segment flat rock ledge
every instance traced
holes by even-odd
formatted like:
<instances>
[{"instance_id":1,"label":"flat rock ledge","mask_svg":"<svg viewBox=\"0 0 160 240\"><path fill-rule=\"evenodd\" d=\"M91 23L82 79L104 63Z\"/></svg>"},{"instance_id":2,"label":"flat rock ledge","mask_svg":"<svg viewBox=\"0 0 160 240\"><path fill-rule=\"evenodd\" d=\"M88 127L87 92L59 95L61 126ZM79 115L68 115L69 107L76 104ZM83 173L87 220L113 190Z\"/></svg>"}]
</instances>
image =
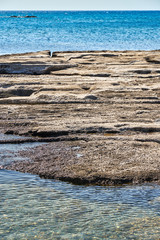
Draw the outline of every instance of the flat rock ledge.
<instances>
[{"instance_id":1,"label":"flat rock ledge","mask_svg":"<svg viewBox=\"0 0 160 240\"><path fill-rule=\"evenodd\" d=\"M53 142L39 146L34 149L20 152L20 156L31 159L29 160L11 163L13 164L8 166L5 169L36 174L43 178L55 179L70 182L74 184L85 184L108 185L133 184L140 184L146 182L151 182L160 183L159 178L159 174L158 163L153 164L153 160L156 156L156 152L153 157L150 152L151 150L149 144L137 143L137 145L133 145L133 143L123 142L119 143L111 140L106 143L100 138L97 144L93 139L89 141L83 140L67 141Z\"/></svg>"},{"instance_id":2,"label":"flat rock ledge","mask_svg":"<svg viewBox=\"0 0 160 240\"><path fill-rule=\"evenodd\" d=\"M120 184L134 184L148 182L160 183L160 51L117 51L53 52L48 51L0 56L0 132L8 134L19 134L28 138L14 141L0 141L0 144L12 143L16 144L27 142L47 142L42 145L31 150L19 152L19 156L25 156L31 160L15 162L8 166L1 166L0 169L4 168L37 174L41 177L67 181L77 184L115 185Z\"/></svg>"}]
</instances>

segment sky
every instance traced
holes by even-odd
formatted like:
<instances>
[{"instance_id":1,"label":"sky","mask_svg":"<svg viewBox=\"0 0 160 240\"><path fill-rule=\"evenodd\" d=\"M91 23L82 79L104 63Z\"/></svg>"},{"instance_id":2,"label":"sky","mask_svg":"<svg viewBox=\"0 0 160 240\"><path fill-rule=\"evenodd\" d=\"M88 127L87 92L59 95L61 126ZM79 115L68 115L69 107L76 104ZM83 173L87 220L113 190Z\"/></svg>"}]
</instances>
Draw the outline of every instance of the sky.
<instances>
[{"instance_id":1,"label":"sky","mask_svg":"<svg viewBox=\"0 0 160 240\"><path fill-rule=\"evenodd\" d=\"M0 0L0 10L160 10L160 0Z\"/></svg>"}]
</instances>

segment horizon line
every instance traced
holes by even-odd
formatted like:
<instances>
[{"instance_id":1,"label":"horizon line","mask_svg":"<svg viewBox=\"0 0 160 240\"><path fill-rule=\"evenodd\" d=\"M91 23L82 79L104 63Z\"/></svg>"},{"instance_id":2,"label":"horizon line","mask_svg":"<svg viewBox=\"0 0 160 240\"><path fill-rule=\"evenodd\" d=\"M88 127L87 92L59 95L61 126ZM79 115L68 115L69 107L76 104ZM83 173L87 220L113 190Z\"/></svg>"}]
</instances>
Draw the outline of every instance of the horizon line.
<instances>
[{"instance_id":1,"label":"horizon line","mask_svg":"<svg viewBox=\"0 0 160 240\"><path fill-rule=\"evenodd\" d=\"M57 9L52 10L48 9L42 9L44 10L40 9L3 9L1 10L0 8L0 11L64 11L62 12L69 11L160 11L160 9L112 9L106 10L108 9L104 10L106 9L72 9L74 10L71 9L65 10L61 9L63 10Z\"/></svg>"}]
</instances>

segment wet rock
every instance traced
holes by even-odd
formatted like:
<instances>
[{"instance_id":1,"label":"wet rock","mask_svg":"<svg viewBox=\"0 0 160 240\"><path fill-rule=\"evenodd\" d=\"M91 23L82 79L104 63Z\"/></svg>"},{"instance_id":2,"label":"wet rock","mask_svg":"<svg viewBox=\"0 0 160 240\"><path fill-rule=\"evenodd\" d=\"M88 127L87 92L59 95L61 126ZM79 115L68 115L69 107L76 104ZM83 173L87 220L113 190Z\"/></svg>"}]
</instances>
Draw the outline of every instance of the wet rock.
<instances>
[{"instance_id":1,"label":"wet rock","mask_svg":"<svg viewBox=\"0 0 160 240\"><path fill-rule=\"evenodd\" d=\"M148 56L145 58L147 62L155 64L160 64L160 58L158 58L154 56Z\"/></svg>"},{"instance_id":2,"label":"wet rock","mask_svg":"<svg viewBox=\"0 0 160 240\"><path fill-rule=\"evenodd\" d=\"M0 64L0 74L24 74L37 75L46 74L50 74L51 71L55 71L62 70L69 68L75 67L78 65L66 64L58 64L47 66L44 63L43 65L41 64L37 65L36 63L30 64L24 64L26 63L19 64L11 63L9 64Z\"/></svg>"},{"instance_id":3,"label":"wet rock","mask_svg":"<svg viewBox=\"0 0 160 240\"><path fill-rule=\"evenodd\" d=\"M139 69L141 70L137 70L133 71L134 73L141 74L151 74L152 71L151 70L147 70Z\"/></svg>"},{"instance_id":4,"label":"wet rock","mask_svg":"<svg viewBox=\"0 0 160 240\"><path fill-rule=\"evenodd\" d=\"M9 16L12 18L17 18L21 16L12 15L14 16Z\"/></svg>"},{"instance_id":5,"label":"wet rock","mask_svg":"<svg viewBox=\"0 0 160 240\"><path fill-rule=\"evenodd\" d=\"M78 66L77 64L57 64L50 66L45 68L45 69L41 71L41 74L49 74L53 71L57 71L62 70L69 68L74 68Z\"/></svg>"},{"instance_id":6,"label":"wet rock","mask_svg":"<svg viewBox=\"0 0 160 240\"><path fill-rule=\"evenodd\" d=\"M33 16L32 14L32 16L26 15L25 18L36 18L38 16Z\"/></svg>"},{"instance_id":7,"label":"wet rock","mask_svg":"<svg viewBox=\"0 0 160 240\"><path fill-rule=\"evenodd\" d=\"M38 17L33 15L29 16L31 15L21 16L14 15L9 17L14 18L35 18Z\"/></svg>"},{"instance_id":8,"label":"wet rock","mask_svg":"<svg viewBox=\"0 0 160 240\"><path fill-rule=\"evenodd\" d=\"M92 95L88 95L83 98L85 99L88 100L86 99L91 100L97 100L98 98L96 96Z\"/></svg>"}]
</instances>

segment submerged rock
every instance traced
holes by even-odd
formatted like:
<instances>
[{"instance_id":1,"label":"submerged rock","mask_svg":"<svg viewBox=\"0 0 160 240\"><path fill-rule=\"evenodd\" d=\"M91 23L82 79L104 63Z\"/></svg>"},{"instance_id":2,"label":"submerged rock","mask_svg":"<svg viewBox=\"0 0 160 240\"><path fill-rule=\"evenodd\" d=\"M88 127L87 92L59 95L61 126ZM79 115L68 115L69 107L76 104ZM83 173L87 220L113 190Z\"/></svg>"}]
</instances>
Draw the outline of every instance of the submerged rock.
<instances>
[{"instance_id":1,"label":"submerged rock","mask_svg":"<svg viewBox=\"0 0 160 240\"><path fill-rule=\"evenodd\" d=\"M24 18L36 18L38 16L32 16L26 15L28 16L24 16Z\"/></svg>"},{"instance_id":2,"label":"submerged rock","mask_svg":"<svg viewBox=\"0 0 160 240\"><path fill-rule=\"evenodd\" d=\"M21 16L14 15L9 17L14 18L36 18L38 16L29 16L31 15Z\"/></svg>"}]
</instances>

